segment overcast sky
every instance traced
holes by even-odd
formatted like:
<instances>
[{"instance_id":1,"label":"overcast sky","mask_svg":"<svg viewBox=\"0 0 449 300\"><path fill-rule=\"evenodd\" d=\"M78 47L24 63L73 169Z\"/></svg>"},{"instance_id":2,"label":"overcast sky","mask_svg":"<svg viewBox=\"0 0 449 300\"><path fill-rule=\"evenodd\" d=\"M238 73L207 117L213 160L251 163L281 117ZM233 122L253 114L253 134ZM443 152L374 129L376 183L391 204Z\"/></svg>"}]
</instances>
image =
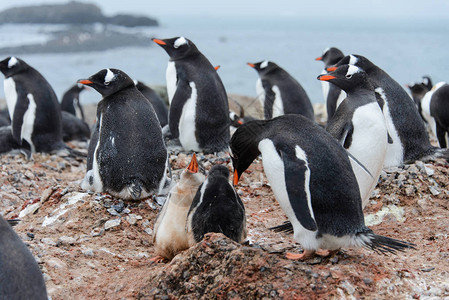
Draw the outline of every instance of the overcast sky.
<instances>
[{"instance_id":1,"label":"overcast sky","mask_svg":"<svg viewBox=\"0 0 449 300\"><path fill-rule=\"evenodd\" d=\"M100 6L105 14L109 15L122 12L142 14L165 19L171 16L182 15L187 15L191 16L195 14L213 16L239 15L244 16L269 16L273 14L290 16L331 18L335 17L348 18L379 17L391 19L396 18L443 18L449 21L449 0L347 0L343 1L335 0L321 0L315 1L293 0L225 0L221 1L207 0L161 0L157 1L139 0L98 0L88 1L82 0L82 2L93 2ZM0 10L15 6L35 5L39 3L64 3L68 0L0 0Z\"/></svg>"}]
</instances>

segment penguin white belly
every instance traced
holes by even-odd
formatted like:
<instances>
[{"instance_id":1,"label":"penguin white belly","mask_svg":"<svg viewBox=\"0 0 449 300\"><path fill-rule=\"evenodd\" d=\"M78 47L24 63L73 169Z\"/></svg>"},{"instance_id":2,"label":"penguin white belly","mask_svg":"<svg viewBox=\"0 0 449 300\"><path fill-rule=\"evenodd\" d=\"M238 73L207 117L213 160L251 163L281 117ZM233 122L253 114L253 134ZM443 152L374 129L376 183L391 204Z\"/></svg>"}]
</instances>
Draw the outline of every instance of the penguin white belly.
<instances>
[{"instance_id":1,"label":"penguin white belly","mask_svg":"<svg viewBox=\"0 0 449 300\"><path fill-rule=\"evenodd\" d=\"M13 116L15 107L17 102L17 93L15 84L14 80L10 77L11 78L6 78L4 81L4 89L7 106L9 114L11 121L13 120Z\"/></svg>"},{"instance_id":2,"label":"penguin white belly","mask_svg":"<svg viewBox=\"0 0 449 300\"><path fill-rule=\"evenodd\" d=\"M384 117L377 103L371 103L360 107L355 110L353 115L352 122L354 127L351 145L348 150L371 174L369 174L356 162L352 159L350 159L351 164L359 186L362 202L362 207L365 207L378 181L382 169L386 154L388 141L387 136L387 130Z\"/></svg>"},{"instance_id":3,"label":"penguin white belly","mask_svg":"<svg viewBox=\"0 0 449 300\"><path fill-rule=\"evenodd\" d=\"M403 158L404 152L402 144L397 131L394 125L391 114L389 108L388 100L382 88L376 88L375 91L381 96L385 103L383 106L383 113L385 120L388 133L392 139L393 143L387 145L387 150L385 159L384 163L384 167L389 168L387 167L399 166L403 164Z\"/></svg>"},{"instance_id":4,"label":"penguin white belly","mask_svg":"<svg viewBox=\"0 0 449 300\"><path fill-rule=\"evenodd\" d=\"M196 129L195 118L196 120L196 116L197 96L198 98L196 86L194 82L190 82L189 84L191 88L191 96L186 102L183 107L181 116L179 122L179 136L180 142L185 151L201 151L195 135Z\"/></svg>"},{"instance_id":5,"label":"penguin white belly","mask_svg":"<svg viewBox=\"0 0 449 300\"><path fill-rule=\"evenodd\" d=\"M330 87L330 83L327 81L321 81L323 95L326 102L328 101L328 96ZM321 73L321 75L327 74L327 72L324 68Z\"/></svg>"},{"instance_id":6,"label":"penguin white belly","mask_svg":"<svg viewBox=\"0 0 449 300\"><path fill-rule=\"evenodd\" d=\"M284 109L281 94L280 89L277 87L279 86L273 86L272 89L275 95L275 99L273 105L273 111L272 118L278 117L279 116L284 115Z\"/></svg>"},{"instance_id":7,"label":"penguin white belly","mask_svg":"<svg viewBox=\"0 0 449 300\"><path fill-rule=\"evenodd\" d=\"M36 114L36 110L37 106L35 101L33 95L29 93L27 96L29 103L28 107L23 117L23 121L21 129L21 138L25 140L29 143L31 147L31 150L34 154L35 150L35 147L32 141L32 137L34 126Z\"/></svg>"},{"instance_id":8,"label":"penguin white belly","mask_svg":"<svg viewBox=\"0 0 449 300\"><path fill-rule=\"evenodd\" d=\"M93 154L92 169L87 172L81 184L81 188L85 190L93 190L97 192L102 192L103 190L103 183L99 173L99 169L97 157L97 154L100 143L102 126L102 115L100 115L100 117L98 121L99 123L99 127L98 140Z\"/></svg>"},{"instance_id":9,"label":"penguin white belly","mask_svg":"<svg viewBox=\"0 0 449 300\"><path fill-rule=\"evenodd\" d=\"M336 109L338 108L343 101L343 100L347 98L347 96L346 91L345 93L342 89L338 97L336 104Z\"/></svg>"},{"instance_id":10,"label":"penguin white belly","mask_svg":"<svg viewBox=\"0 0 449 300\"><path fill-rule=\"evenodd\" d=\"M171 102L176 91L177 83L177 74L175 64L175 62L169 61L168 64L166 71L167 94L168 96L169 104L171 104Z\"/></svg>"},{"instance_id":11,"label":"penguin white belly","mask_svg":"<svg viewBox=\"0 0 449 300\"><path fill-rule=\"evenodd\" d=\"M259 77L256 82L256 88L257 98L259 101L263 112L264 108L265 96L265 91L262 84L262 81Z\"/></svg>"},{"instance_id":12,"label":"penguin white belly","mask_svg":"<svg viewBox=\"0 0 449 300\"><path fill-rule=\"evenodd\" d=\"M319 249L319 243L316 237L316 232L305 229L297 219L289 200L285 181L284 164L275 147L272 141L268 139L260 140L258 147L262 155L264 171L271 186L274 194L282 209L289 219L293 226L295 240L300 243L306 249ZM305 175L305 186L309 188L310 173ZM298 145L295 153L300 154L304 152ZM309 208L311 208L311 203L309 201ZM313 210L311 209L312 215L313 217ZM310 190L307 194L310 195Z\"/></svg>"}]
</instances>

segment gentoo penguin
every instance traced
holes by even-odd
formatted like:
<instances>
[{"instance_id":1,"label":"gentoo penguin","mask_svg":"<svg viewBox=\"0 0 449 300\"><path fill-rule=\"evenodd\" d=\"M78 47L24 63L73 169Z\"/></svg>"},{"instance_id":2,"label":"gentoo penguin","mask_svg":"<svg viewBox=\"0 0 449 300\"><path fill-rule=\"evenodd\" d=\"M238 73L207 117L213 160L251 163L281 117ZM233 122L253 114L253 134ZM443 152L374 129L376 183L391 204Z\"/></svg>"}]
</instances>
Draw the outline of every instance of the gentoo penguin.
<instances>
[{"instance_id":1,"label":"gentoo penguin","mask_svg":"<svg viewBox=\"0 0 449 300\"><path fill-rule=\"evenodd\" d=\"M251 67L255 69L259 74L259 78L256 83L256 87L257 95L260 101L264 111L264 118L269 119L286 114L300 114L314 121L314 114L312 105L309 98L304 90L297 80L294 79L290 74L273 62L265 60L257 63L246 63Z\"/></svg>"},{"instance_id":2,"label":"gentoo penguin","mask_svg":"<svg viewBox=\"0 0 449 300\"><path fill-rule=\"evenodd\" d=\"M63 131L63 141L67 142L68 141L76 140L83 141L87 141L90 137L90 129L88 124L74 115L66 111L61 112Z\"/></svg>"},{"instance_id":3,"label":"gentoo penguin","mask_svg":"<svg viewBox=\"0 0 449 300\"><path fill-rule=\"evenodd\" d=\"M323 94L326 104L328 119L329 120L331 119L337 108L340 104L346 97L346 93L336 86L326 81L322 81L322 86ZM344 57L343 52L337 48L333 47L329 47L331 48L326 48L321 56L314 59L317 61L322 61L325 66L321 74L326 74L329 72L325 69L335 64Z\"/></svg>"},{"instance_id":4,"label":"gentoo penguin","mask_svg":"<svg viewBox=\"0 0 449 300\"><path fill-rule=\"evenodd\" d=\"M168 110L167 106L158 94L151 88L143 83L139 81L135 81L136 86L139 91L151 102L156 113L161 126L162 127L163 127L168 124Z\"/></svg>"},{"instance_id":5,"label":"gentoo penguin","mask_svg":"<svg viewBox=\"0 0 449 300\"><path fill-rule=\"evenodd\" d=\"M270 120L259 120L250 122L239 127L233 136L230 144L234 169L234 184L238 183L239 178L257 156L261 154L265 173L277 200L293 226L295 240L303 246L305 252L300 255L288 255L293 259L301 259L313 254L317 249L334 250L343 247L365 247L381 253L389 252L394 253L405 248L413 248L412 244L374 234L372 230L365 226L360 193L347 153L338 141L317 124L300 115L283 115Z\"/></svg>"},{"instance_id":6,"label":"gentoo penguin","mask_svg":"<svg viewBox=\"0 0 449 300\"><path fill-rule=\"evenodd\" d=\"M439 82L428 92L424 96L421 101L422 114L423 116L430 126L433 132L437 137L439 144L441 148L447 148L447 140L449 132L449 85L445 82Z\"/></svg>"},{"instance_id":7,"label":"gentoo penguin","mask_svg":"<svg viewBox=\"0 0 449 300\"><path fill-rule=\"evenodd\" d=\"M198 164L194 153L190 163L186 169L181 173L180 180L170 191L167 199L163 207L156 220L154 228L153 242L155 245L155 252L158 256L152 259L158 262L161 258L170 260L179 252L188 248L189 246L186 229L186 223L187 217L190 207L199 187L204 181L204 175L198 172Z\"/></svg>"},{"instance_id":8,"label":"gentoo penguin","mask_svg":"<svg viewBox=\"0 0 449 300\"><path fill-rule=\"evenodd\" d=\"M229 171L227 167L223 165L214 165L209 172L206 181L199 187L189 211L186 228L188 234L189 244L193 245L202 240L205 234L211 232L223 233L224 235L241 244L245 240L247 235L245 209L243 204L239 196L229 181Z\"/></svg>"},{"instance_id":9,"label":"gentoo penguin","mask_svg":"<svg viewBox=\"0 0 449 300\"><path fill-rule=\"evenodd\" d=\"M5 75L4 85L5 95L9 113L12 121L12 134L15 140L28 155L35 152L49 152L66 148L62 140L62 131L60 106L56 96L51 86L41 74L22 60L13 56L0 61L0 71Z\"/></svg>"},{"instance_id":10,"label":"gentoo penguin","mask_svg":"<svg viewBox=\"0 0 449 300\"><path fill-rule=\"evenodd\" d=\"M378 181L384 162L386 154L388 141L388 135L384 117L379 105L378 105L373 87L369 84L366 73L358 67L350 65L343 65L336 70L325 75L317 76L320 81L327 81L337 86L346 92L347 98L343 101L327 124L326 131L336 138L345 149L351 154L350 159L353 171L356 177L361 195L363 209L365 207Z\"/></svg>"},{"instance_id":11,"label":"gentoo penguin","mask_svg":"<svg viewBox=\"0 0 449 300\"><path fill-rule=\"evenodd\" d=\"M393 79L384 71L370 61L365 57L358 55L348 55L339 61L334 67L328 68L328 71L332 71L337 67L346 64L354 65L364 70L368 75L368 79L371 84L382 101L380 102L386 122L388 132L392 140L387 147L387 155L385 161L384 167L396 166L420 160L426 161L435 159L439 157L449 159L449 153L444 149L433 147L430 143L429 138L423 122L413 101L405 90Z\"/></svg>"},{"instance_id":12,"label":"gentoo penguin","mask_svg":"<svg viewBox=\"0 0 449 300\"><path fill-rule=\"evenodd\" d=\"M83 189L99 192L107 192L115 196L125 199L141 199L161 191L166 182L166 173L168 166L167 151L163 140L161 127L151 104L136 88L132 79L123 71L116 69L104 69L86 79L77 81L95 89L104 97L97 105L96 125L89 146L87 164L87 173L81 185Z\"/></svg>"},{"instance_id":13,"label":"gentoo penguin","mask_svg":"<svg viewBox=\"0 0 449 300\"><path fill-rule=\"evenodd\" d=\"M77 83L67 90L64 94L62 98L61 105L61 110L69 113L80 118L81 120L85 121L85 119L84 112L79 100L79 96L82 91L86 88L84 85L80 84Z\"/></svg>"},{"instance_id":14,"label":"gentoo penguin","mask_svg":"<svg viewBox=\"0 0 449 300\"><path fill-rule=\"evenodd\" d=\"M220 78L217 72L208 60L197 48L193 42L183 37L178 37L164 40L154 39L152 40L162 47L170 57L166 73L168 97L170 105L169 114L169 129L173 139L179 138L182 147L187 151L202 151L208 153L218 152L228 148L230 136L229 129L229 112L227 94Z\"/></svg>"},{"instance_id":15,"label":"gentoo penguin","mask_svg":"<svg viewBox=\"0 0 449 300\"><path fill-rule=\"evenodd\" d=\"M406 85L410 90L412 98L414 101L420 115L424 122L427 123L427 121L424 117L422 113L421 101L424 96L430 89L428 89L426 85L425 86L422 82L414 83L416 82L412 82Z\"/></svg>"},{"instance_id":16,"label":"gentoo penguin","mask_svg":"<svg viewBox=\"0 0 449 300\"><path fill-rule=\"evenodd\" d=\"M0 299L38 299L47 300L47 294L44 279L37 263L33 256L26 246L12 228L9 223L0 216Z\"/></svg>"}]
</instances>

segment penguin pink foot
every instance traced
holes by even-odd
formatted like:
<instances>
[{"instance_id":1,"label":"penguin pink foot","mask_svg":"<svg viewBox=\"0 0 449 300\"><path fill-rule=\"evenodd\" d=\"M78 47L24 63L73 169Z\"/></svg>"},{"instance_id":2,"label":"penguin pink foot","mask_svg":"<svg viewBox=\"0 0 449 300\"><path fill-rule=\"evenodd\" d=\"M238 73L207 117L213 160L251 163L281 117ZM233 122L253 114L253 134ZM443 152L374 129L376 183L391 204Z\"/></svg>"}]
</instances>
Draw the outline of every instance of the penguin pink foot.
<instances>
[{"instance_id":1,"label":"penguin pink foot","mask_svg":"<svg viewBox=\"0 0 449 300\"><path fill-rule=\"evenodd\" d=\"M158 256L152 257L150 260L151 264L164 263L168 261L166 258L159 255Z\"/></svg>"},{"instance_id":2,"label":"penguin pink foot","mask_svg":"<svg viewBox=\"0 0 449 300\"><path fill-rule=\"evenodd\" d=\"M286 258L292 260L303 260L308 259L314 256L315 255L323 257L327 257L332 255L336 253L338 250L334 250L332 251L324 249L319 249L317 250L304 250L304 252L299 254L292 253L288 252L286 254Z\"/></svg>"}]
</instances>

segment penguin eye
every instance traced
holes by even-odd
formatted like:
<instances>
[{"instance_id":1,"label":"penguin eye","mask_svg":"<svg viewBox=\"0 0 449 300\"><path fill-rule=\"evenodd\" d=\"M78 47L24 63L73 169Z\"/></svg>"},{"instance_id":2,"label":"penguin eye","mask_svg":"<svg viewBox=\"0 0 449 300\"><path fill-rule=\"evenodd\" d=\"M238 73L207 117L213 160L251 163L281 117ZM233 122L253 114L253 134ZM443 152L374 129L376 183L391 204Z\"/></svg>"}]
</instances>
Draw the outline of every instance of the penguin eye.
<instances>
[{"instance_id":1,"label":"penguin eye","mask_svg":"<svg viewBox=\"0 0 449 300\"><path fill-rule=\"evenodd\" d=\"M352 74L351 74L344 76L348 79L351 79L352 78Z\"/></svg>"},{"instance_id":2,"label":"penguin eye","mask_svg":"<svg viewBox=\"0 0 449 300\"><path fill-rule=\"evenodd\" d=\"M105 86L106 84L106 86L110 84L110 82L109 81L105 81L104 84Z\"/></svg>"}]
</instances>

